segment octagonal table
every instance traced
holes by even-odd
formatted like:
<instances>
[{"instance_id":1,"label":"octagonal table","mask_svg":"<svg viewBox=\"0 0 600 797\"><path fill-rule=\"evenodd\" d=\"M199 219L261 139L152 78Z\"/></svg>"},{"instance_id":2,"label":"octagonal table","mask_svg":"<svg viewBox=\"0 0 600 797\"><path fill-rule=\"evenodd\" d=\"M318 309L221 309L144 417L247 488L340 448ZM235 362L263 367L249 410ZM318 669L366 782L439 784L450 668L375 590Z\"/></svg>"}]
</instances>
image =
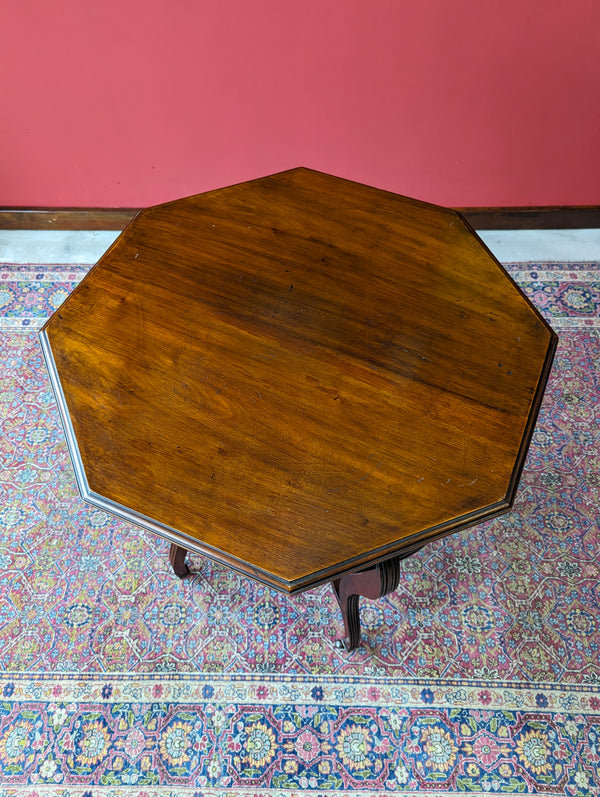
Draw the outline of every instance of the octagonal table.
<instances>
[{"instance_id":1,"label":"octagonal table","mask_svg":"<svg viewBox=\"0 0 600 797\"><path fill-rule=\"evenodd\" d=\"M142 210L44 327L40 336L83 499L171 541L171 561L178 576L187 574L186 551L198 552L281 591L294 593L331 581L340 605L349 650L360 642L358 595L377 598L398 587L399 561L433 540L509 510L512 504L558 338L459 214L449 210L302 168Z\"/></svg>"}]
</instances>

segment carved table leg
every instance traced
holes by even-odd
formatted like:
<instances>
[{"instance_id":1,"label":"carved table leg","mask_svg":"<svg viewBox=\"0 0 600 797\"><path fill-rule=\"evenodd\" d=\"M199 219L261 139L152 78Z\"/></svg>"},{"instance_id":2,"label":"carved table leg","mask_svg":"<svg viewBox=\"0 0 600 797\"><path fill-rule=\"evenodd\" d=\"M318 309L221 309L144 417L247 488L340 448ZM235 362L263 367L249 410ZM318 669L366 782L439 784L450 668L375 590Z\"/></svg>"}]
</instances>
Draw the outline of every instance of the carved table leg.
<instances>
[{"instance_id":1,"label":"carved table leg","mask_svg":"<svg viewBox=\"0 0 600 797\"><path fill-rule=\"evenodd\" d=\"M400 569L399 564L401 560L410 557L426 545L425 541L416 543L404 549L402 553L395 557L362 571L347 573L331 582L342 613L345 631L345 638L338 641L339 645L349 651L355 649L360 643L361 635L359 609L359 596L375 599L385 596L396 589L399 583Z\"/></svg>"},{"instance_id":2,"label":"carved table leg","mask_svg":"<svg viewBox=\"0 0 600 797\"><path fill-rule=\"evenodd\" d=\"M344 623L345 637L341 642L343 647L349 651L355 649L360 643L361 633L359 611L359 596L375 599L379 598L395 590L398 585L400 571L399 566L400 557L395 557L366 570L346 574L332 582L333 588L340 607Z\"/></svg>"},{"instance_id":3,"label":"carved table leg","mask_svg":"<svg viewBox=\"0 0 600 797\"><path fill-rule=\"evenodd\" d=\"M169 558L174 571L179 578L183 578L190 573L185 561L187 551L186 549L173 543L170 545L170 551Z\"/></svg>"}]
</instances>

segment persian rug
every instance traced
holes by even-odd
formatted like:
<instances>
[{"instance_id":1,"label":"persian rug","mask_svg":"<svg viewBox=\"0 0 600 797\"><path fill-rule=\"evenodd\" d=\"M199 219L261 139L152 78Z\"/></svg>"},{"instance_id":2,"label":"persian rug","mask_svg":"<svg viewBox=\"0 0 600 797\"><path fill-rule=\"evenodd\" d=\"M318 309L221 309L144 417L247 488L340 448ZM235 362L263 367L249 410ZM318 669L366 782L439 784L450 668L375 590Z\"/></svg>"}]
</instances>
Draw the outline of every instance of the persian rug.
<instances>
[{"instance_id":1,"label":"persian rug","mask_svg":"<svg viewBox=\"0 0 600 797\"><path fill-rule=\"evenodd\" d=\"M398 591L378 601L361 600L363 644L350 655L334 647L343 630L333 594L328 586L289 598L199 557L192 557L193 576L181 582L171 573L166 542L84 504L80 499L36 332L88 270L89 266L0 265L0 797L186 797L322 795L408 795L489 794L600 795L600 263L526 263L506 267L558 332L561 341L513 512L432 544L402 563Z\"/></svg>"}]
</instances>

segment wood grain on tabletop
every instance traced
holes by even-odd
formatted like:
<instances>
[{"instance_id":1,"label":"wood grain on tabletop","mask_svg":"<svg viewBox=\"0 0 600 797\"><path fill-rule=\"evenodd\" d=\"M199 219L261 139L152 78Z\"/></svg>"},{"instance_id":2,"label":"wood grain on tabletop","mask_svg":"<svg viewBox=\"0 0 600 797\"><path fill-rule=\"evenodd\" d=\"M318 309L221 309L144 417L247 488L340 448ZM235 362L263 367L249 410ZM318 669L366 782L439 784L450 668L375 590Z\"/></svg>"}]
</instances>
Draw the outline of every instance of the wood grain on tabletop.
<instances>
[{"instance_id":1,"label":"wood grain on tabletop","mask_svg":"<svg viewBox=\"0 0 600 797\"><path fill-rule=\"evenodd\" d=\"M305 588L358 565L390 556L420 536L432 538L508 508L525 454L556 337L457 213L302 168L148 209L140 213L53 318L47 330L91 490L189 535L191 545L289 592Z\"/></svg>"}]
</instances>

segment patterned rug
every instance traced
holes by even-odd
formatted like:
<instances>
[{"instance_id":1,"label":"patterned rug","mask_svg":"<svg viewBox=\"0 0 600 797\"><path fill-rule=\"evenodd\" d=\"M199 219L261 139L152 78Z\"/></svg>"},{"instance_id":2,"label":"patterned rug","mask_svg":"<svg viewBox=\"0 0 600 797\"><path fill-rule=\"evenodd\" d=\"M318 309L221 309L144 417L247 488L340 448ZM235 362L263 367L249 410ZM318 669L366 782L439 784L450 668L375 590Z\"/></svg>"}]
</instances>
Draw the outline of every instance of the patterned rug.
<instances>
[{"instance_id":1,"label":"patterned rug","mask_svg":"<svg viewBox=\"0 0 600 797\"><path fill-rule=\"evenodd\" d=\"M199 557L192 557L193 577L181 582L171 574L166 543L84 504L79 496L35 331L86 273L89 266L0 265L0 797L141 797L241 795L405 795L490 794L600 795L600 263L509 264L509 271L561 335L559 349L513 512L432 544L402 563L399 590L379 601L361 601L362 646L350 655L334 647L343 630L333 594L328 586L289 598Z\"/></svg>"}]
</instances>

